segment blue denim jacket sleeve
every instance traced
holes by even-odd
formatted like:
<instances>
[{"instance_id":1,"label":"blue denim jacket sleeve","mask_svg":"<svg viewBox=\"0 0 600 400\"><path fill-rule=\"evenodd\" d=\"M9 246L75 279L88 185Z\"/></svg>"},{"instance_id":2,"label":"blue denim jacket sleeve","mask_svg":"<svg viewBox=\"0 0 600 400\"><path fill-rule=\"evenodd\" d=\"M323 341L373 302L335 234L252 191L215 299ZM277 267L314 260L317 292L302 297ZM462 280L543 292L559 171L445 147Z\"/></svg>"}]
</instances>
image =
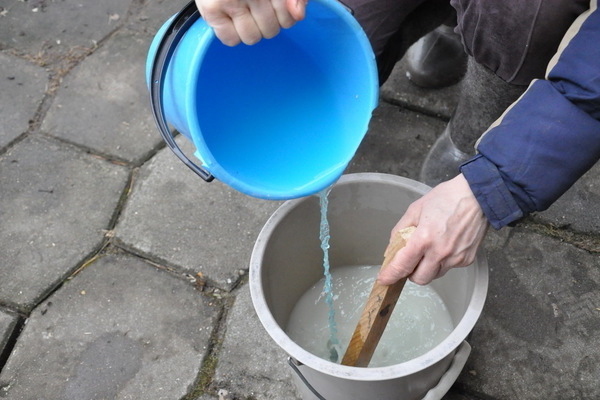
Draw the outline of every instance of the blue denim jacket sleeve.
<instances>
[{"instance_id":1,"label":"blue denim jacket sleeve","mask_svg":"<svg viewBox=\"0 0 600 400\"><path fill-rule=\"evenodd\" d=\"M600 159L600 14L594 0L589 11L580 16L567 33L558 52L549 65L545 80L534 80L527 90L481 138L477 147L478 155L461 166L461 171L469 183L491 225L498 229L532 212L545 210L565 192L588 170Z\"/></svg>"}]
</instances>

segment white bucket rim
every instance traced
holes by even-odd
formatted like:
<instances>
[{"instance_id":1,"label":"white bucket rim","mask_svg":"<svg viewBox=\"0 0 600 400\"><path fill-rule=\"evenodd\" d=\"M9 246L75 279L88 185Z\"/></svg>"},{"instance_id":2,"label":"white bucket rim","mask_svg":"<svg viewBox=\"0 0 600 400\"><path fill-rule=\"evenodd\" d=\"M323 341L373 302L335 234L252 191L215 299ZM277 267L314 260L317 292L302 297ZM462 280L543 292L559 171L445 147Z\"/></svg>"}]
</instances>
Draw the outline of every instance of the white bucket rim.
<instances>
[{"instance_id":1,"label":"white bucket rim","mask_svg":"<svg viewBox=\"0 0 600 400\"><path fill-rule=\"evenodd\" d=\"M480 251L476 256L475 283L473 291L463 317L450 334L438 345L423 355L402 363L384 367L372 367L366 368L341 365L318 357L307 351L293 341L279 325L273 316L265 299L265 294L262 287L260 272L264 254L260 249L264 249L264 237L270 237L270 233L289 212L306 198L302 198L287 201L274 212L265 224L260 233L253 249L250 264L249 282L252 302L262 324L273 340L289 355L308 367L325 374L340 378L358 381L380 381L393 379L414 374L435 364L456 350L466 338L475 325L483 309L487 294L489 277L487 261ZM373 182L377 181L394 184L419 191L423 194L430 190L429 186L413 180L395 175L379 173L355 173L342 176L336 185L342 185L367 180ZM474 264L465 268L475 268Z\"/></svg>"}]
</instances>

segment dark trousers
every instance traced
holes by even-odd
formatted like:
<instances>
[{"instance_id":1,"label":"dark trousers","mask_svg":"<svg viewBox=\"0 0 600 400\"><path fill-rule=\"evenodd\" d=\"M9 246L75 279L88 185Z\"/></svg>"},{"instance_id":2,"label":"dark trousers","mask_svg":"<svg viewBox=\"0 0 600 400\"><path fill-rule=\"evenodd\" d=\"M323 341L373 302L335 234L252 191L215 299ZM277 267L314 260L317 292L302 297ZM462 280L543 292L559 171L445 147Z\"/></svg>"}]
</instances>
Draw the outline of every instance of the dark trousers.
<instances>
[{"instance_id":1,"label":"dark trousers","mask_svg":"<svg viewBox=\"0 0 600 400\"><path fill-rule=\"evenodd\" d=\"M505 81L517 85L528 85L532 79L543 78L548 63L556 51L564 34L576 17L589 8L589 1L579 0L341 0L351 9L368 36L376 54L381 84L387 79L395 64L416 40L442 23L456 25L455 31L461 36L465 50L478 63L483 65Z\"/></svg>"}]
</instances>

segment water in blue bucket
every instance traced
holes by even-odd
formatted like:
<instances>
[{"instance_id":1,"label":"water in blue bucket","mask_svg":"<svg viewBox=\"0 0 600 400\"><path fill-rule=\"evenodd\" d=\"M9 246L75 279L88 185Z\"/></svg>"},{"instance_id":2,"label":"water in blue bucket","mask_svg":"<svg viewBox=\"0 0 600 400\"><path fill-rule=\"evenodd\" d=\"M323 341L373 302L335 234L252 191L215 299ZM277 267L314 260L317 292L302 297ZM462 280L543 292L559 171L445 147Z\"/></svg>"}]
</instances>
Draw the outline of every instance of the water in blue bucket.
<instances>
[{"instance_id":1,"label":"water in blue bucket","mask_svg":"<svg viewBox=\"0 0 600 400\"><path fill-rule=\"evenodd\" d=\"M272 39L264 40L251 47L243 44L233 47L224 46L201 18L188 28L173 54L166 71L162 97L165 117L171 125L193 142L196 148L195 156L207 172L235 189L251 196L267 199L290 199L314 194L331 185L340 177L355 153L367 130L372 111L377 104L378 94L377 70L373 53L367 38L351 13L335 0L312 0L308 3L305 19ZM147 60L147 78L149 83L158 44L165 33L167 22L154 38Z\"/></svg>"}]
</instances>

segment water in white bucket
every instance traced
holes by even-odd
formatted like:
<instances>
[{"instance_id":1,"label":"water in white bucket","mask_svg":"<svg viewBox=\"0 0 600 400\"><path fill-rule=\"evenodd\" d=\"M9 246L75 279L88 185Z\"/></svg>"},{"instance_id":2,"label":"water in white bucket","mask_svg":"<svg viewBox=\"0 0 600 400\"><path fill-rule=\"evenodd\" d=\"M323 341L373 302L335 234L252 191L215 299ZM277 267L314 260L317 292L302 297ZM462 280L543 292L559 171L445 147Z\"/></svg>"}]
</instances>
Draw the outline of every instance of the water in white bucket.
<instances>
[{"instance_id":1,"label":"water in white bucket","mask_svg":"<svg viewBox=\"0 0 600 400\"><path fill-rule=\"evenodd\" d=\"M370 363L368 367L384 367L404 362L415 358L427 352L445 339L454 328L451 318L443 301L431 286L418 286L408 280ZM345 266L331 270L338 339L343 350L339 355L339 361L347 347L377 275L381 266ZM290 315L286 331L290 338L306 350L326 360L331 360L329 309L325 300L324 277L303 294Z\"/></svg>"}]
</instances>

